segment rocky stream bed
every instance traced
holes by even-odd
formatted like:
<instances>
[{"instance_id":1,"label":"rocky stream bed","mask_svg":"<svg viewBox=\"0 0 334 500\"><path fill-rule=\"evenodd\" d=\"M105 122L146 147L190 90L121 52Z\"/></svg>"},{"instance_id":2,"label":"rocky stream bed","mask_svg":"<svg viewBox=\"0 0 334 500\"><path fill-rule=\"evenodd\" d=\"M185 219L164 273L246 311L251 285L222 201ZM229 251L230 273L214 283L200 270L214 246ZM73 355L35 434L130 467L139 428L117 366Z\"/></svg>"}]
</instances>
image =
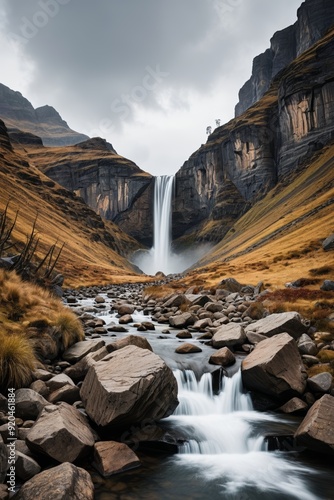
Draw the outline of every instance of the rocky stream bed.
<instances>
[{"instance_id":1,"label":"rocky stream bed","mask_svg":"<svg viewBox=\"0 0 334 500\"><path fill-rule=\"evenodd\" d=\"M243 287L227 279L216 292L191 290L156 299L146 295L144 284L95 287L64 291L64 301L80 317L85 329L86 340L73 345L58 359L35 372L35 380L29 388L17 390L15 396L15 441L11 440L8 409L10 394L0 398L0 432L1 482L9 481L5 466L11 452L10 443L15 443L16 499L29 500L33 498L103 500L227 498L232 499L331 499L334 485L331 462L334 448L334 397L332 376L325 372L308 379L306 367L320 362L316 355L320 349L334 350L333 342L327 341L294 311L278 314L259 313L254 303L262 291L261 285ZM4 483L0 489L0 499L8 498L7 487Z\"/></svg>"}]
</instances>

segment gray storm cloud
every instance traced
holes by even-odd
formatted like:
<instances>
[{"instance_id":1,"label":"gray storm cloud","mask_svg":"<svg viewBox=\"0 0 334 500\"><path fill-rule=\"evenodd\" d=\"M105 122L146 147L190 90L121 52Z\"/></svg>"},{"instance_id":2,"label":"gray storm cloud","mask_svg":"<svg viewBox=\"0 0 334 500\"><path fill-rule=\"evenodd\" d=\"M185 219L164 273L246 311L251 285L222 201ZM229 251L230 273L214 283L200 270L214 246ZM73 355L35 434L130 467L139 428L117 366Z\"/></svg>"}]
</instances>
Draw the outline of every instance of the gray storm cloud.
<instances>
[{"instance_id":1,"label":"gray storm cloud","mask_svg":"<svg viewBox=\"0 0 334 500\"><path fill-rule=\"evenodd\" d=\"M224 75L229 78L229 89L235 74L236 87L241 85L250 75L252 57L269 47L269 39L277 29L282 29L295 20L300 0L282 0L278 3L265 0L27 0L0 0L0 10L3 19L2 28L17 57L29 62L31 69L27 95L37 106L47 103L56 107L68 122L85 133L90 127L119 137L126 127L133 126L135 117L142 124L145 119L141 113L161 113L161 122L174 119L173 113L188 111L192 124L196 115L196 106L206 99L212 99L212 110L217 109L213 118L222 117L220 113L224 99L232 109L229 93L221 87ZM197 110L198 120L205 119L203 110ZM192 133L187 124L185 133Z\"/></svg>"}]
</instances>

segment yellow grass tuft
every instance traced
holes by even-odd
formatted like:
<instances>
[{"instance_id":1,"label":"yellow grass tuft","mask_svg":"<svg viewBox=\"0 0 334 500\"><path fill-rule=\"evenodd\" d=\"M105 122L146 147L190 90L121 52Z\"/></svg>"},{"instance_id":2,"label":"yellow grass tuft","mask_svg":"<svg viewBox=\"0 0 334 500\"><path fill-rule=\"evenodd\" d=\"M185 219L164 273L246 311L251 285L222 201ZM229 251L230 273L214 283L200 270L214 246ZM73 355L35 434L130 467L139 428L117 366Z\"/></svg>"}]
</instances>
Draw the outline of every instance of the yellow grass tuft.
<instances>
[{"instance_id":1,"label":"yellow grass tuft","mask_svg":"<svg viewBox=\"0 0 334 500\"><path fill-rule=\"evenodd\" d=\"M83 328L81 323L77 316L69 309L62 308L62 309L54 314L52 320L52 324L54 327L54 332L57 339L60 345L61 350L63 351L70 347L74 343L84 340L85 336Z\"/></svg>"},{"instance_id":2,"label":"yellow grass tuft","mask_svg":"<svg viewBox=\"0 0 334 500\"><path fill-rule=\"evenodd\" d=\"M32 379L32 374L37 362L32 345L30 344L29 340L18 334L10 334L7 332L0 331L0 340L1 344L0 359L0 389L5 390L11 387L15 389L29 385Z\"/></svg>"}]
</instances>

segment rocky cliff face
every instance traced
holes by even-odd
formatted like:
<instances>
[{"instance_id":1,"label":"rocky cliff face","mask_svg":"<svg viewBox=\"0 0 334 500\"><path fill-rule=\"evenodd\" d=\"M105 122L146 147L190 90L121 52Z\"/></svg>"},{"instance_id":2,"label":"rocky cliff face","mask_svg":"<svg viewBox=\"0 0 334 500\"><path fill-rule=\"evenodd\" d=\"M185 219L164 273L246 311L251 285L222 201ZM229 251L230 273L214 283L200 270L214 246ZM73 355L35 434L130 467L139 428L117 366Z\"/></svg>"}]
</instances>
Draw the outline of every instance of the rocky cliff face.
<instances>
[{"instance_id":1,"label":"rocky cliff face","mask_svg":"<svg viewBox=\"0 0 334 500\"><path fill-rule=\"evenodd\" d=\"M27 99L23 97L21 93L12 90L4 85L0 84L0 117L5 123L10 133L11 129L16 129L33 134L40 137L46 146L64 146L78 143L89 138L85 135L71 130L66 122L62 119L57 111L52 106L45 106L35 109Z\"/></svg>"},{"instance_id":2,"label":"rocky cliff face","mask_svg":"<svg viewBox=\"0 0 334 500\"><path fill-rule=\"evenodd\" d=\"M108 220L117 221L119 226L132 236L136 237L145 244L150 244L152 240L152 224L151 191L152 177L132 162L117 154L111 144L100 138L94 138L73 146L61 148L50 148L40 147L29 151L29 156L36 166L48 176L69 190L74 192L79 196L96 212Z\"/></svg>"},{"instance_id":3,"label":"rocky cliff face","mask_svg":"<svg viewBox=\"0 0 334 500\"><path fill-rule=\"evenodd\" d=\"M313 154L334 139L334 66L332 62L332 56L334 49L334 28L315 45L296 59L290 66L280 73L264 97L239 117L225 125L216 129L209 137L207 143L191 156L176 175L176 193L173 216L175 238L197 231L196 238L215 241L223 237L240 215L278 183L285 180L293 173L303 166ZM282 63L277 57L275 63L276 71Z\"/></svg>"},{"instance_id":4,"label":"rocky cliff face","mask_svg":"<svg viewBox=\"0 0 334 500\"><path fill-rule=\"evenodd\" d=\"M260 99L269 88L274 77L297 57L304 52L323 36L333 24L334 16L334 2L331 0L306 0L298 10L297 15L298 19L294 25L276 33L271 40L270 48L254 59L253 64L252 76L241 89L239 93L239 101L235 109L235 115L239 116L246 111L249 107Z\"/></svg>"}]
</instances>

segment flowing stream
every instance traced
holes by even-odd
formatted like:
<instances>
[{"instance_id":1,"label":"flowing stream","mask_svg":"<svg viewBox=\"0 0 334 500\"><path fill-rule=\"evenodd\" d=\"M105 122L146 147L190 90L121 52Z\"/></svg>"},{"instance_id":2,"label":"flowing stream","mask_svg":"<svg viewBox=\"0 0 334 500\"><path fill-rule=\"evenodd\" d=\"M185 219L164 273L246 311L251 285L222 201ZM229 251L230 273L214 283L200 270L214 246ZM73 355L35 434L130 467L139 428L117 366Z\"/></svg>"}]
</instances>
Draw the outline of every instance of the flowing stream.
<instances>
[{"instance_id":1,"label":"flowing stream","mask_svg":"<svg viewBox=\"0 0 334 500\"><path fill-rule=\"evenodd\" d=\"M279 452L268 452L264 430L269 422L272 426L276 418L273 414L254 412L250 396L243 391L240 370L231 378L223 377L220 394L214 395L212 385L212 378L210 374L204 374L198 382L193 372L189 370L182 371L173 371L178 381L180 404L173 415L166 420L186 439L176 459L182 467L200 475L209 487L214 484L216 498L245 500L258 499L293 499L314 500L320 498L311 491L308 479L315 472L296 461L293 453Z\"/></svg>"},{"instance_id":2,"label":"flowing stream","mask_svg":"<svg viewBox=\"0 0 334 500\"><path fill-rule=\"evenodd\" d=\"M196 363L193 355L175 355L175 347L180 340L175 337L176 331L164 336L162 332L166 325L155 324L156 330L144 334L151 344L155 353L161 356L171 368L177 380L179 405L173 415L161 421L161 425L170 436L179 443L178 455L156 455L144 452L138 452L142 463L140 468L103 480L92 470L97 487L96 500L240 500L333 500L334 483L332 464L326 457L322 458L319 454L301 454L292 449L288 451L269 451L267 436L292 436L299 423L299 418L272 413L266 413L255 411L249 394L243 390L240 369L230 377L222 376L219 390L217 386L217 377L203 371L210 369L206 362L208 354L204 349L211 349L202 344L203 352ZM96 314L107 322L118 322L116 314L100 311ZM152 319L141 312L136 312L133 316L134 323ZM128 334L141 335L134 326L128 325L129 332L117 334L119 338ZM82 306L92 305L93 298L81 301ZM106 342L112 341L112 337L105 337ZM110 302L114 300L104 296Z\"/></svg>"}]
</instances>

